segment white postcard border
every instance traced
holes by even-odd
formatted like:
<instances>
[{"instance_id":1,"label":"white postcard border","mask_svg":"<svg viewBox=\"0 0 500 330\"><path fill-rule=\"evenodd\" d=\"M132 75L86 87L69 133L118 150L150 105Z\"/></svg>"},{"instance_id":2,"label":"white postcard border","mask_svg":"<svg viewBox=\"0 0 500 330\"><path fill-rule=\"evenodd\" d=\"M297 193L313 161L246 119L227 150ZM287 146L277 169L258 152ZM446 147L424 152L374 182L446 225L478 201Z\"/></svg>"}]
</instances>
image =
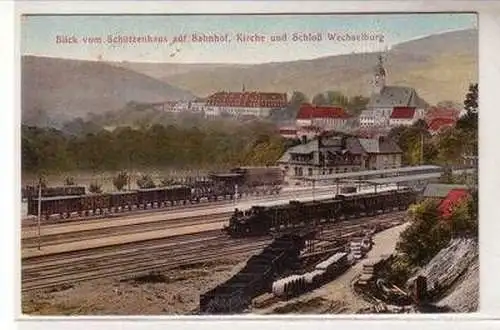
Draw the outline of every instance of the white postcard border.
<instances>
[{"instance_id":1,"label":"white postcard border","mask_svg":"<svg viewBox=\"0 0 500 330\"><path fill-rule=\"evenodd\" d=\"M500 309L500 288L498 284L500 243L497 237L500 232L500 222L496 219L497 189L500 185L497 165L500 159L496 141L500 141L498 98L498 87L500 83L499 46L500 25L499 21L500 7L498 3L481 1L408 1L404 2L384 1L289 2L283 1L231 2L227 1L165 2L98 1L94 2L33 1L15 3L15 17L10 21L2 19L2 40L6 46L12 41L16 51L14 57L3 49L1 62L2 72L6 69L11 71L1 84L2 99L8 100L0 122L3 126L0 133L7 135L2 139L4 148L2 165L7 172L3 179L11 184L10 190L3 185L2 200L9 210L1 225L5 234L2 240L2 261L6 259L1 273L8 287L4 292L10 293L2 301L15 302L12 318L20 315L20 299L19 210L20 160L19 59L19 13L72 14L132 13L136 14L235 13L301 13L416 12L438 12L455 11L479 13L479 91L480 123L479 161L480 184L480 313L469 314L401 315L357 315L353 316L339 315L310 317L294 316L274 316L257 318L264 320L278 320L280 326L290 328L305 326L319 328L334 325L318 321L323 320L335 320L335 326L341 327L357 325L374 327L401 326L395 319L414 320L410 323L404 323L405 327L442 327L444 319L456 329L467 325L477 327L485 325L482 320L498 318ZM143 326L151 327L180 325L187 328L201 324L195 322L193 317L166 317L79 317L65 318L59 317L23 318L19 325L26 329L64 328L68 326L76 329L100 324L103 328L111 329L118 325L122 329ZM203 320L217 320L256 319L248 316L230 317L199 317ZM202 327L232 327L227 321L204 322ZM248 322L237 326L246 327L262 326L268 321L256 323ZM8 31L15 24L15 39ZM122 320L119 325L109 322L115 319ZM365 320L360 325L353 320ZM141 322L147 320L162 321L158 322ZM82 323L75 320L89 320ZM289 323L281 320L294 321ZM16 235L10 236L13 231Z\"/></svg>"}]
</instances>

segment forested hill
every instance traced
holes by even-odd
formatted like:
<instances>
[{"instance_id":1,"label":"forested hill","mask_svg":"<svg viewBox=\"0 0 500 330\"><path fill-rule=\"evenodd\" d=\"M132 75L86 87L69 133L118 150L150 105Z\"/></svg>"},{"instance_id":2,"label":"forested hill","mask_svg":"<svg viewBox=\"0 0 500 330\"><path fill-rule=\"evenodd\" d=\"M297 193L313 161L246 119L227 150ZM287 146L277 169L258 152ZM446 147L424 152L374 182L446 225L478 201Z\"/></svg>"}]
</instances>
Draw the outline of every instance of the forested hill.
<instances>
[{"instance_id":1,"label":"forested hill","mask_svg":"<svg viewBox=\"0 0 500 330\"><path fill-rule=\"evenodd\" d=\"M21 66L21 94L22 120L25 124L41 126L59 126L62 122L79 117L85 117L89 112L98 114L121 109L129 102L160 102L169 100L188 99L194 98L193 94L187 91L151 77L131 70L110 65L105 62L73 60L30 56L23 56Z\"/></svg>"}]
</instances>

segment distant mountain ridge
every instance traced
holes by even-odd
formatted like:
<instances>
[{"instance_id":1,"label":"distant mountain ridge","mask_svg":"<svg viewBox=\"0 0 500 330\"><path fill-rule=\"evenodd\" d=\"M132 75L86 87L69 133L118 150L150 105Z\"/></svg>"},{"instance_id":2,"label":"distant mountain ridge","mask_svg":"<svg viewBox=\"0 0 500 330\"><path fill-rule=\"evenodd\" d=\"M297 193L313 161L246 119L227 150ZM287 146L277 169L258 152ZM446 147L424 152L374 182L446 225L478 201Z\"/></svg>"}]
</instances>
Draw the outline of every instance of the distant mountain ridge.
<instances>
[{"instance_id":1,"label":"distant mountain ridge","mask_svg":"<svg viewBox=\"0 0 500 330\"><path fill-rule=\"evenodd\" d=\"M44 126L56 126L64 121L79 117L84 117L89 113L101 113L121 109L129 102L159 102L180 99L191 99L195 97L192 93L146 75L124 68L112 66L104 62L73 60L32 56L23 56L21 66L21 102L23 123Z\"/></svg>"},{"instance_id":2,"label":"distant mountain ridge","mask_svg":"<svg viewBox=\"0 0 500 330\"><path fill-rule=\"evenodd\" d=\"M338 90L349 96L356 95L369 96L371 91L370 83L374 66L377 60L378 53L360 54L356 53L306 60L253 64L188 64L84 61L32 56L22 56L21 102L23 123L45 126L58 126L64 121L79 117L84 117L89 113L101 113L123 109L126 104L131 101L148 103L207 96L219 90L239 91L243 85L249 90L280 92L302 91L311 98L317 93L329 90ZM432 104L447 100L462 103L469 84L478 80L478 31L474 29L438 34L398 44L388 51L385 67L388 73L387 84L413 87L423 99Z\"/></svg>"},{"instance_id":3,"label":"distant mountain ridge","mask_svg":"<svg viewBox=\"0 0 500 330\"><path fill-rule=\"evenodd\" d=\"M328 90L339 90L348 95L362 95L369 96L373 69L379 53L351 54L324 57L315 59L286 62L276 62L250 65L230 64L226 65L216 64L179 64L127 63L126 67L145 74L154 71L154 76L182 88L187 89L200 96L206 96L220 90L239 91L244 83L247 90L255 90L275 92L290 92L297 90L304 92L311 98L317 93ZM414 87L425 100L431 103L447 100L462 103L469 83L478 81L478 34L476 28L433 35L397 44L388 51L385 67L388 73L388 84Z\"/></svg>"}]
</instances>

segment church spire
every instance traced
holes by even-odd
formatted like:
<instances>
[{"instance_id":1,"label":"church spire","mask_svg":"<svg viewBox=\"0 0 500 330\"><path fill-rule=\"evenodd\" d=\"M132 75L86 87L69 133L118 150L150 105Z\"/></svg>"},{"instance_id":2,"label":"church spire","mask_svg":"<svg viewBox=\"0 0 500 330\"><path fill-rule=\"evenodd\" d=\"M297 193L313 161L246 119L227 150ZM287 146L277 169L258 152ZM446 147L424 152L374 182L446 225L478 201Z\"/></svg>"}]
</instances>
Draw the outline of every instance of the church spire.
<instances>
[{"instance_id":1,"label":"church spire","mask_svg":"<svg viewBox=\"0 0 500 330\"><path fill-rule=\"evenodd\" d=\"M378 58L378 62L374 69L374 73L373 90L374 93L379 94L385 86L386 75L386 71L384 67L383 58L382 54L379 54Z\"/></svg>"}]
</instances>

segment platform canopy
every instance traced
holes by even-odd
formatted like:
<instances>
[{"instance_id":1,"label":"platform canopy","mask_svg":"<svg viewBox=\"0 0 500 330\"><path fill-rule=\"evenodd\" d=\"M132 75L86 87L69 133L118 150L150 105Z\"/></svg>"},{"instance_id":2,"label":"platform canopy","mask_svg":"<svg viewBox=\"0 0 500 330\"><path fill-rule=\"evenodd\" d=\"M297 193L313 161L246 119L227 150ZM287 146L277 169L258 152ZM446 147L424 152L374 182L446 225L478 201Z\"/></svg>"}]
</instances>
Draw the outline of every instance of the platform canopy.
<instances>
[{"instance_id":1,"label":"platform canopy","mask_svg":"<svg viewBox=\"0 0 500 330\"><path fill-rule=\"evenodd\" d=\"M377 185L391 184L396 183L427 180L434 179L441 177L441 173L429 173L425 174L411 175L403 176L399 176L383 178L372 179L366 180L361 180L365 183Z\"/></svg>"},{"instance_id":2,"label":"platform canopy","mask_svg":"<svg viewBox=\"0 0 500 330\"><path fill-rule=\"evenodd\" d=\"M411 172L424 171L432 171L441 172L443 167L432 165L423 165L421 166L417 166L394 168L390 169L374 170L354 172L337 173L333 174L311 176L302 178L303 180L308 181L318 181L337 180L355 178L361 178L369 176L375 176L388 174L389 175L411 174Z\"/></svg>"}]
</instances>

